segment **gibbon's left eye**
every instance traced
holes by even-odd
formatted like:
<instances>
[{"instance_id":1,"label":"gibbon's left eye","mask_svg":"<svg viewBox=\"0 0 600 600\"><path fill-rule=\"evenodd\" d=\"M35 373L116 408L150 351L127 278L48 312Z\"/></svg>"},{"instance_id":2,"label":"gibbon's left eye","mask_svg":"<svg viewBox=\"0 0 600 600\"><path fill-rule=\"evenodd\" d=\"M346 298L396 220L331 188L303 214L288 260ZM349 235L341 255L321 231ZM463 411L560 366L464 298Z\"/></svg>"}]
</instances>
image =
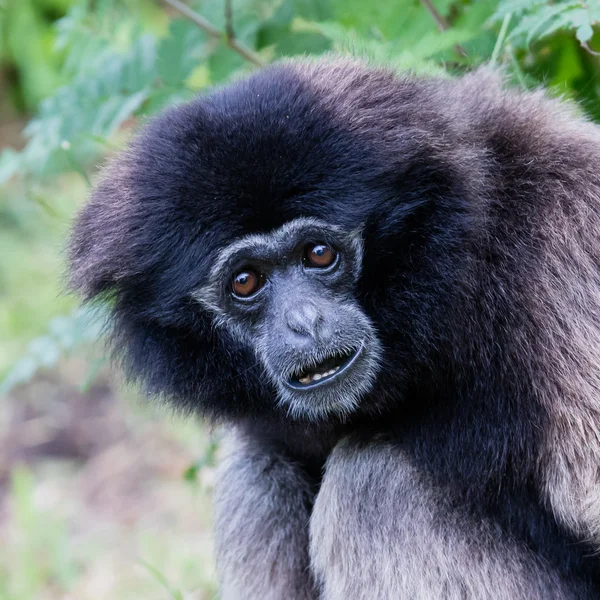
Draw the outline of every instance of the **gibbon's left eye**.
<instances>
[{"instance_id":1,"label":"gibbon's left eye","mask_svg":"<svg viewBox=\"0 0 600 600\"><path fill-rule=\"evenodd\" d=\"M253 295L264 285L265 277L259 272L249 268L244 268L236 273L233 277L232 287L233 293L236 297L243 298L247 298Z\"/></svg>"},{"instance_id":2,"label":"gibbon's left eye","mask_svg":"<svg viewBox=\"0 0 600 600\"><path fill-rule=\"evenodd\" d=\"M315 244L310 244L305 247L304 258L304 264L312 268L326 268L330 266L334 263L337 256L336 252L329 246L323 243L317 243Z\"/></svg>"}]
</instances>

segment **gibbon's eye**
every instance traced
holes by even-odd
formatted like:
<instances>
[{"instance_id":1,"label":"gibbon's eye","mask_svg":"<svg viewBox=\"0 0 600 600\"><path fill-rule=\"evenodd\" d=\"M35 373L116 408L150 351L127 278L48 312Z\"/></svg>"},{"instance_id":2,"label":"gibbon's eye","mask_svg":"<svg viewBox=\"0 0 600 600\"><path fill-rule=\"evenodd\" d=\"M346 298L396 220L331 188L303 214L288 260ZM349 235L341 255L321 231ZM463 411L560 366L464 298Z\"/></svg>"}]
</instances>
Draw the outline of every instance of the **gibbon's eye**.
<instances>
[{"instance_id":1,"label":"gibbon's eye","mask_svg":"<svg viewBox=\"0 0 600 600\"><path fill-rule=\"evenodd\" d=\"M246 298L253 295L255 293L264 285L265 278L261 273L249 268L245 268L234 274L232 286L234 295L241 298Z\"/></svg>"},{"instance_id":2,"label":"gibbon's eye","mask_svg":"<svg viewBox=\"0 0 600 600\"><path fill-rule=\"evenodd\" d=\"M329 246L323 243L317 243L315 244L310 244L305 247L304 264L313 268L327 268L333 264L337 256L334 250Z\"/></svg>"}]
</instances>

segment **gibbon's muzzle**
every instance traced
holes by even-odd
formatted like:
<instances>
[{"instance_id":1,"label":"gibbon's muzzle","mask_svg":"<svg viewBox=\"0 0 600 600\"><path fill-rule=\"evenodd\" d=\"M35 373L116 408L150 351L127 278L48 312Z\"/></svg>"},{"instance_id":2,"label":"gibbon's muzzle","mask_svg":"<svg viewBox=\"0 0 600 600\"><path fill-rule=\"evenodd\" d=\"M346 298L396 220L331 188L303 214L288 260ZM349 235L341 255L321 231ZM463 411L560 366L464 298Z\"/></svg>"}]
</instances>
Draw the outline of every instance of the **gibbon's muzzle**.
<instances>
[{"instance_id":1,"label":"gibbon's muzzle","mask_svg":"<svg viewBox=\"0 0 600 600\"><path fill-rule=\"evenodd\" d=\"M305 390L326 385L341 377L351 369L361 354L364 348L364 342L358 348L347 351L335 352L323 360L305 366L298 370L296 374L286 381L287 386L295 390Z\"/></svg>"}]
</instances>

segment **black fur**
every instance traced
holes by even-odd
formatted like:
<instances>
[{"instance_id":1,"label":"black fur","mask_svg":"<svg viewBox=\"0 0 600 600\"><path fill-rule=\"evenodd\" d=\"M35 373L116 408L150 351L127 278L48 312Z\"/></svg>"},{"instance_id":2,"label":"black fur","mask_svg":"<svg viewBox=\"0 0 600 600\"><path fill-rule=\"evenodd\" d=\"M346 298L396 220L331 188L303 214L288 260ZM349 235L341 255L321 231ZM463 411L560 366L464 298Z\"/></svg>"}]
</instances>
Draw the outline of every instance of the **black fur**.
<instances>
[{"instance_id":1,"label":"black fur","mask_svg":"<svg viewBox=\"0 0 600 600\"><path fill-rule=\"evenodd\" d=\"M153 119L107 170L75 225L71 249L72 284L87 299L107 297L114 308L114 347L131 377L183 407L237 427L254 448L258 442L267 456L292 457L312 481L319 481L325 459L344 436L361 445L397 443L404 459L417 468L453 509L483 524L532 559L526 566L551 588L546 591L528 575L516 576L513 597L594 598L600 595L600 562L596 554L600 537L600 451L597 430L600 419L600 136L596 127L572 115L570 108L536 95L503 90L499 77L482 71L459 80L406 78L346 61L279 64ZM275 395L250 349L223 333L190 294L206 280L219 250L240 236L270 231L298 217L314 217L350 232L362 227L364 258L355 296L374 325L383 348L383 364L373 388L350 419L325 422L293 421L276 406ZM475 597L475 578L485 579L485 556L496 551L481 543L481 570L465 568L462 583L441 585L445 598ZM341 598L343 583L327 584L327 560L310 555L325 598ZM395 597L428 598L425 584L423 595L401 582L380 588ZM352 574L358 599L365 570ZM442 520L451 538L454 523ZM313 541L327 535L315 528ZM439 577L453 579L440 566ZM459 559L453 577L461 578ZM312 585L304 598L316 597Z\"/></svg>"}]
</instances>

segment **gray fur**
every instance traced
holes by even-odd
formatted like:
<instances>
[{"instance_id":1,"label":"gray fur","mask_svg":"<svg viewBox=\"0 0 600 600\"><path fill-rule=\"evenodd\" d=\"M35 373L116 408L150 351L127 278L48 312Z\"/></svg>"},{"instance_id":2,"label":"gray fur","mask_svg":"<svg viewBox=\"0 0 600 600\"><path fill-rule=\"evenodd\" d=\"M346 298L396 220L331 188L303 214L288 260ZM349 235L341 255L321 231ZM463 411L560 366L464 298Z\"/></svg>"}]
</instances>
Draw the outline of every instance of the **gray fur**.
<instances>
[{"instance_id":1,"label":"gray fur","mask_svg":"<svg viewBox=\"0 0 600 600\"><path fill-rule=\"evenodd\" d=\"M214 498L217 564L221 582L221 600L315 600L317 596L309 566L308 545L308 527L314 494L310 482L299 465L295 465L284 457L272 453L232 433L228 455L219 468Z\"/></svg>"},{"instance_id":2,"label":"gray fur","mask_svg":"<svg viewBox=\"0 0 600 600\"><path fill-rule=\"evenodd\" d=\"M600 549L600 296L598 274L600 243L589 236L590 231L600 232L599 194L600 136L597 128L575 117L573 107L545 99L542 92L527 94L503 91L498 75L481 72L457 82L448 82L431 88L432 106L442 106L456 117L452 134L462 141L454 160L457 169L469 169L471 185L478 186L482 199L488 194L489 181L469 147L480 135L471 125L493 113L510 114L511 121L528 132L536 130L538 159L561 163L560 145L568 140L570 152L581 152L581 163L573 171L573 190L549 186L538 191L543 199L562 197L554 212L547 212L539 237L548 240L541 269L529 272L521 292L537 334L543 335L534 352L525 339L514 341L530 354L527 368L536 373L539 399L550 417L545 444L531 460L537 464L539 490L553 515L581 541L594 540ZM563 580L530 549L503 533L492 521L476 521L457 505L450 492L429 478L400 445L376 439L366 446L350 438L340 443L330 455L310 521L310 557L312 569L321 587L320 600L554 600L589 598L589 589ZM366 122L375 117L363 106L369 99L374 112L381 110L371 98L369 77L362 78L363 64L307 63L296 68L319 93L322 103L351 128L370 134ZM564 264L577 265L578 283L573 286L573 272L565 269ZM246 575L229 571L234 580L243 581ZM277 598L296 599L289 590ZM570 356L561 355L560 349L569 348ZM506 377L513 377L508 363ZM245 594L238 598L260 598ZM294 501L285 504L293 511ZM252 529L261 529L253 520ZM262 528L268 528L268 515Z\"/></svg>"},{"instance_id":3,"label":"gray fur","mask_svg":"<svg viewBox=\"0 0 600 600\"><path fill-rule=\"evenodd\" d=\"M321 600L434 600L561 600L587 597L584 590L565 583L529 549L508 537L490 521L474 519L454 498L450 486L445 490L429 478L401 446L376 438L366 445L348 438L339 443L328 459L325 476L315 503L311 519L311 565L323 587Z\"/></svg>"}]
</instances>

